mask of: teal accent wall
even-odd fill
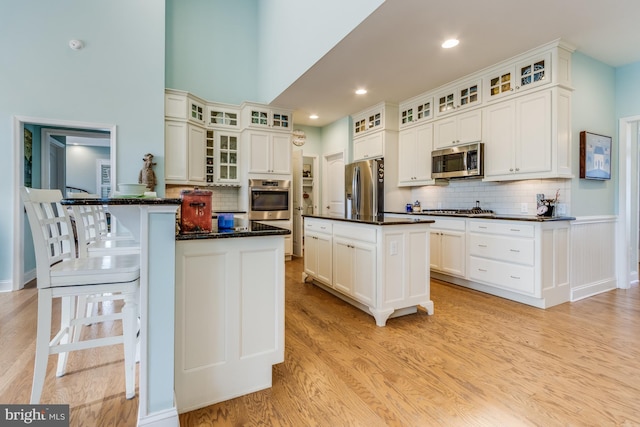
[[[334,0],[312,1],[288,0],[260,0],[258,4],[259,34],[258,38],[259,99],[267,103],[272,101],[310,68],[382,4],[385,0]]]
[[[19,178],[15,166],[16,152],[13,133],[14,116],[89,123],[114,124],[117,128],[117,178],[126,181],[137,180],[141,156],[147,152],[155,153],[157,161],[156,174],[161,182],[159,187],[164,189],[164,87],[165,9],[163,1],[152,0],[95,2],[79,0],[60,0],[53,2],[46,0],[7,0],[0,3],[0,94],[0,146],[4,155],[0,157],[0,198],[11,201]],[[0,207],[0,253],[8,254],[13,252],[14,203],[2,203]],[[12,273],[11,256],[1,256],[0,261],[0,288],[10,288]],[[85,44],[84,49],[76,51],[69,48],[68,43],[72,39],[81,39]]]
[[[572,57],[572,84],[575,89],[572,95],[572,164],[575,177],[572,182],[571,199],[571,216],[604,215],[615,214],[617,207],[616,193],[618,184],[617,140],[616,101],[615,91],[616,83],[616,73],[614,68],[581,53],[574,53]],[[579,137],[581,131],[585,131],[613,137],[612,160],[612,179],[603,181],[579,179]]]
[[[258,67],[258,0],[166,0],[166,87],[190,92],[208,101],[237,104],[247,101],[264,102],[259,98],[258,89],[259,72]]]
[[[640,62],[620,67],[615,70],[616,87],[615,85],[616,101],[616,118],[620,118],[640,115]]]

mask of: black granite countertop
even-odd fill
[[[439,217],[445,216],[461,218],[495,219],[506,220],[528,221],[539,222],[562,221],[571,221],[576,219],[575,217],[563,216],[554,216],[550,217],[533,215],[513,215],[493,213],[491,214],[468,214],[470,215],[461,214],[431,213],[428,211],[423,211],[421,212],[384,212],[387,214],[396,214],[407,215],[408,217],[415,216],[441,216]]]
[[[381,216],[369,216],[357,218],[336,218],[326,215],[321,215],[305,214],[304,217],[333,220],[339,221],[383,226],[386,225],[407,225],[419,223],[434,223],[434,220],[421,218],[392,218]]]
[[[113,198],[77,198],[63,199],[61,202],[62,205],[170,205],[181,204],[181,199],[177,198],[133,197],[117,197]]]
[[[176,234],[176,240],[194,240],[211,239],[230,238],[251,237],[268,236],[287,235],[291,234],[291,231],[286,229],[254,221],[237,220],[234,229],[226,229],[222,230],[218,229],[217,224],[213,224],[213,230],[209,233],[200,233]]]

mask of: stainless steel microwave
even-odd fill
[[[483,167],[484,155],[484,143],[477,142],[463,145],[436,150],[432,151],[432,178],[463,178],[482,177],[484,173]]]

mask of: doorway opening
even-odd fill
[[[13,116],[14,184],[12,205],[13,209],[13,226],[12,276],[11,289],[5,290],[18,290],[35,277],[35,260],[30,232],[25,225],[27,221],[20,195],[20,188],[26,184],[36,188],[60,188],[66,197],[66,182],[69,170],[81,169],[86,165],[73,161],[67,162],[61,151],[66,144],[66,139],[55,138],[54,135],[63,135],[67,138],[72,137],[95,137],[99,134],[108,152],[108,159],[111,170],[110,178],[115,183],[116,159],[116,126],[112,124],[91,123],[32,117]],[[49,161],[52,155],[55,151],[53,163]],[[92,177],[96,176],[95,165]],[[50,142],[51,137],[58,142]]]

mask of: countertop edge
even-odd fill
[[[498,214],[476,215],[450,214],[422,212],[413,212],[389,211],[384,214],[404,215],[409,216],[434,216],[473,219],[487,219],[510,220],[519,221],[542,222],[565,221],[571,221],[576,220],[576,218],[567,216],[555,217],[549,217],[530,215],[516,215]]]
[[[315,218],[315,219],[332,220],[337,221],[380,226],[405,225],[424,224],[430,224],[435,222],[435,220],[427,219],[409,219],[389,218],[380,220],[378,219],[363,219],[341,218],[332,217],[323,215],[303,214],[302,217]]]

